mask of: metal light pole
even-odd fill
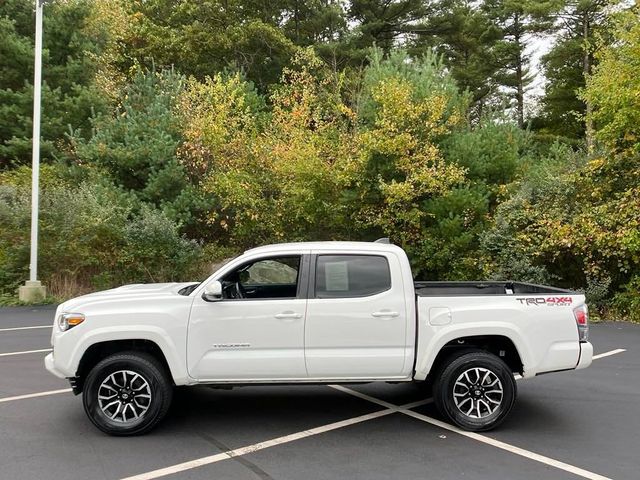
[[[39,189],[40,143],[41,92],[42,72],[42,47],[43,25],[43,7],[45,0],[36,0],[35,31],[34,72],[33,137],[32,166],[32,198],[30,272],[29,281],[19,288],[19,299],[28,302],[36,302],[45,298],[45,289],[37,279],[38,239]]]

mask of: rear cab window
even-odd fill
[[[343,298],[372,296],[391,289],[391,277],[389,263],[385,256],[379,255],[319,254],[316,260],[314,298]]]

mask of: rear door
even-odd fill
[[[407,346],[407,310],[399,263],[393,253],[385,252],[370,254],[340,253],[319,253],[311,256],[311,269],[305,333],[305,355],[307,370],[310,378],[381,378],[404,377]]]

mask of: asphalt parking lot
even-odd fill
[[[219,391],[202,387],[178,390],[171,413],[159,427],[144,437],[114,438],[100,433],[84,415],[80,398],[69,393],[67,383],[45,372],[42,361],[48,347],[54,307],[0,308],[0,478],[5,479],[184,479],[459,479],[640,479],[640,325],[621,323],[591,324],[591,338],[597,358],[587,370],[552,374],[519,381],[519,398],[511,415],[498,430],[481,435],[462,433],[444,423],[423,389],[413,385],[379,385],[276,387],[247,387]]]

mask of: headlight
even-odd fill
[[[61,313],[58,318],[58,326],[61,331],[65,331],[81,323],[85,320],[85,316],[83,314],[75,313]]]

